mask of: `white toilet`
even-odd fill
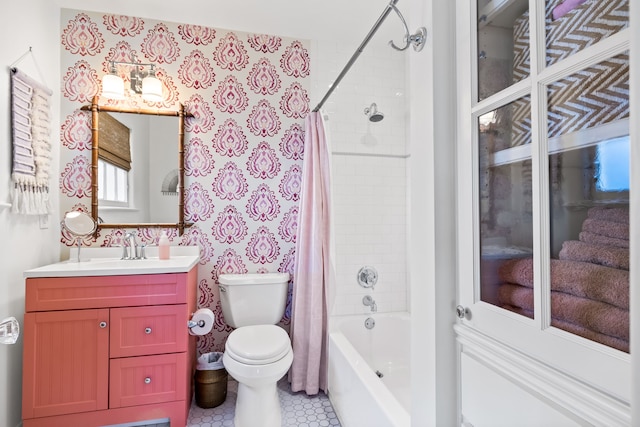
[[[277,381],[287,373],[293,361],[293,353],[289,337],[285,330],[276,325],[281,319],[285,311],[288,289],[289,273],[268,273],[266,274],[223,274],[219,276],[219,285],[222,311],[227,324],[234,328],[226,341],[223,362],[225,369],[238,383],[238,389],[234,423],[235,427],[281,427],[280,403],[277,393]]]

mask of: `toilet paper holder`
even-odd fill
[[[215,322],[215,315],[210,309],[206,308],[201,308],[192,313],[191,318],[187,322],[188,331],[190,335],[205,335],[209,333],[213,327],[213,325]]]
[[[20,329],[19,324],[16,318],[12,316],[4,319],[0,322],[0,344],[15,344],[17,341],[20,333]]]
[[[191,329],[197,326],[200,327],[204,327],[206,322],[203,320],[196,321],[190,320],[187,322],[187,326],[190,330]]]

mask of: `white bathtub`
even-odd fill
[[[329,397],[343,427],[410,427],[410,317],[408,313],[382,313],[371,315],[337,316],[331,319],[329,339]],[[369,316],[375,320],[375,326],[372,330],[365,327],[365,321]]]

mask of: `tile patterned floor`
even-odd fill
[[[284,377],[278,384],[278,393],[281,401],[282,417],[282,427],[339,427],[340,423],[327,396],[323,393],[311,397],[302,392],[295,393],[291,392],[287,381]],[[237,382],[230,380],[228,384],[227,395],[225,402],[216,408],[208,409],[199,408],[193,400],[187,427],[234,427],[233,422],[237,389]]]
[[[282,427],[341,427],[340,423],[327,396],[321,392],[316,396],[307,396],[304,392],[292,393],[285,377],[278,382],[278,394],[281,402],[282,418]],[[194,397],[191,407],[187,427],[234,427],[234,416],[237,393],[237,382],[231,378],[228,383],[227,394],[225,402],[216,408],[204,409],[197,406]],[[146,423],[131,423],[115,425],[109,427],[170,427],[167,422]]]

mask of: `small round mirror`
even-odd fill
[[[78,211],[71,211],[66,214],[63,221],[63,225],[69,232],[75,236],[79,236],[84,237],[94,233],[97,225],[91,216],[84,212]]]
[[[78,248],[77,259],[78,263],[80,260],[80,251],[82,240],[82,238],[86,237],[94,233],[97,228],[97,223],[91,216],[84,212],[78,211],[71,211],[66,214],[61,224],[62,227],[68,231],[71,235],[75,237]]]

